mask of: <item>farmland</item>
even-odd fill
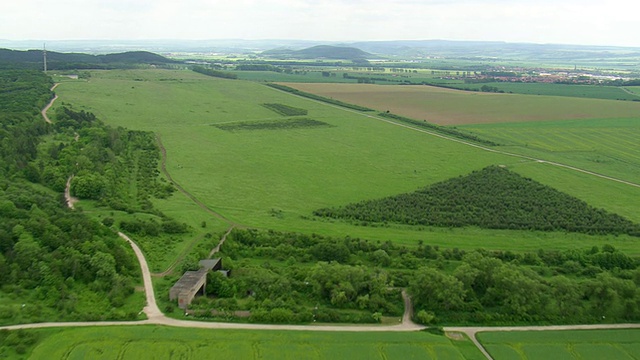
[[[311,216],[312,210],[407,192],[494,164],[505,164],[521,173],[586,201],[593,206],[610,210],[634,221],[640,220],[640,210],[635,206],[640,200],[640,191],[631,187],[538,163],[479,150],[313,101],[292,96],[254,83],[203,77],[189,71],[93,71],[90,81],[64,82],[57,90],[62,102],[69,102],[93,113],[110,125],[157,132],[167,150],[167,169],[175,181],[208,206],[235,222],[259,228],[343,236],[348,234],[374,240],[390,240],[410,245],[424,239],[436,245],[474,249],[479,243],[488,248],[523,251],[550,246],[554,248],[590,247],[595,244],[611,243],[622,250],[638,253],[637,245],[623,236],[619,237],[577,235],[468,229],[430,229],[426,232],[403,226],[392,226],[380,228],[362,227],[339,222],[318,221]],[[229,132],[218,129],[214,125],[243,121],[267,121],[274,119],[274,112],[264,107],[264,103],[276,103],[307,110],[309,118],[326,123],[333,127],[285,129],[281,130]],[[181,213],[181,197],[177,195],[171,200],[155,200],[154,204],[161,210],[168,210],[180,220],[193,223],[192,213]],[[470,98],[489,99],[505,95],[461,93]],[[223,231],[226,225],[217,221],[207,231]],[[458,96],[458,91],[436,89],[441,94]],[[483,105],[492,112],[506,112],[502,107]],[[527,106],[529,110],[543,105],[535,102]],[[613,102],[625,106],[640,104]],[[419,88],[397,87],[402,91]],[[508,95],[526,100],[526,96]]]
[[[89,113],[68,108],[91,111],[110,125],[131,128],[109,128],[106,147],[115,149],[116,137],[126,137],[136,145],[119,160],[111,156],[112,166],[129,163],[131,172],[118,170],[134,181],[120,180],[134,195],[123,195],[124,205],[109,208],[89,191],[76,214],[86,214],[137,236],[155,271],[164,269],[175,260],[185,269],[208,251],[228,226],[251,227],[259,230],[236,229],[222,252],[238,262],[232,268],[240,275],[214,285],[227,284],[227,300],[220,293],[218,299],[236,308],[249,309],[255,322],[311,322],[310,308],[337,307],[349,322],[352,316],[371,322],[383,316],[397,316],[401,311],[400,286],[411,292],[420,323],[468,323],[572,321],[598,322],[602,313],[614,322],[637,318],[637,309],[626,307],[637,299],[637,262],[623,253],[638,255],[637,238],[614,231],[603,235],[569,234],[570,228],[480,229],[481,223],[459,228],[401,221],[395,224],[371,224],[316,217],[312,211],[405,193],[485,168],[504,169],[528,177],[636,222],[640,219],[638,187],[551,164],[501,152],[506,150],[571,164],[634,181],[636,120],[631,116],[604,121],[597,119],[468,125],[465,129],[481,134],[503,145],[488,149],[381,117],[303,98],[254,83],[206,77],[186,71],[94,71],[89,81],[67,81],[58,90],[61,99],[56,111],[56,124],[72,133],[74,126],[83,127],[66,149],[85,162],[70,162],[74,157],[59,157],[54,150],[39,158],[41,164],[53,166],[57,157],[84,171],[76,176],[86,182],[93,176],[89,156],[95,156],[101,129],[71,118],[95,120]],[[132,336],[127,328],[52,331],[34,351],[35,358],[55,353],[69,357],[106,356],[137,357],[152,346],[174,356],[192,357],[226,348],[242,357],[282,357],[282,348],[323,358],[338,352],[351,358],[400,357],[473,358],[478,355],[467,344],[422,333],[368,337],[357,335],[316,335],[311,342],[304,334],[268,333],[266,341],[260,334],[239,331],[221,333],[222,344],[213,349],[198,332],[163,328],[139,327]],[[615,124],[604,148],[595,148],[591,155],[617,158],[615,167],[605,161],[581,162],[564,154],[585,141],[577,135],[570,143],[543,130],[561,123],[583,124],[587,141],[596,145],[596,129]],[[531,126],[529,138],[539,141],[530,153],[524,139],[490,127]],[[571,294],[550,301],[551,289],[570,282],[555,271],[578,278]],[[161,169],[182,193],[155,181],[159,159]],[[584,305],[574,318],[563,317],[564,309],[580,300]],[[193,304],[203,318],[212,313],[204,300]],[[145,227],[160,229],[178,237],[155,238]],[[281,318],[305,300],[308,309]],[[56,336],[73,340],[59,349],[51,348],[65,342]],[[378,283],[376,292],[371,288],[352,285]],[[265,279],[279,284],[283,297]],[[158,294],[166,299],[166,286],[163,282]],[[167,314],[174,306],[161,302]],[[74,186],[73,192],[92,190]],[[338,320],[327,316],[318,322]],[[256,231],[249,237],[240,231]],[[299,234],[276,233],[293,230]],[[418,336],[428,338],[425,346]],[[497,251],[472,250],[481,247]]]
[[[636,359],[640,348],[640,330],[581,330],[579,331],[513,332],[495,332],[479,333],[478,337],[490,354],[496,359],[546,359],[550,358],[559,359]]]
[[[446,337],[421,332],[411,333],[343,333],[267,331],[184,329],[153,326],[138,326],[136,327],[99,327],[88,329],[64,329],[40,331],[40,335],[43,339],[35,348],[31,354],[30,359],[82,359],[86,358],[99,359],[136,359],[153,353],[157,359],[197,359],[201,358],[214,359],[297,359],[301,358],[320,359],[482,359],[482,356],[469,340],[451,340]]]

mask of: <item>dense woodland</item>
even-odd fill
[[[535,252],[519,253],[501,251],[446,249],[426,244],[427,239],[415,247],[400,246],[389,241],[383,242],[348,237],[340,238],[294,233],[235,229],[221,248],[224,267],[231,270],[229,278],[216,273],[210,276],[209,297],[197,297],[190,309],[191,315],[222,320],[239,320],[238,310],[249,311],[251,315],[246,320],[254,322],[378,322],[385,316],[400,316],[403,310],[400,292],[404,287],[412,295],[415,311],[415,321],[426,324],[588,323],[634,321],[640,319],[640,260],[628,256],[609,245],[578,250],[558,251],[541,249]],[[195,258],[190,262],[193,269],[198,266]],[[164,310],[175,311],[173,304]]]
[[[0,226],[0,323],[15,323],[36,321],[72,320],[133,319],[138,317],[139,303],[131,310],[127,305],[139,275],[139,267],[129,247],[110,230],[79,212],[67,209],[60,193],[59,184],[50,189],[47,176],[48,172],[59,173],[62,181],[72,174],[64,163],[54,164],[47,153],[53,151],[52,139],[59,138],[54,148],[61,153],[74,142],[73,136],[65,136],[60,129],[46,124],[40,115],[40,109],[53,96],[50,91],[51,79],[39,71],[0,71],[0,135],[0,211],[2,220]],[[77,154],[69,163],[81,163],[81,157]],[[93,118],[85,114],[86,119]]]
[[[591,207],[587,203],[498,166],[491,166],[479,171],[442,182],[414,192],[375,200],[368,200],[336,208],[326,208],[313,212],[318,216],[345,219],[363,224],[391,222],[412,225],[423,225],[447,227],[477,226],[482,228],[577,232],[591,234],[627,234],[640,237],[640,226],[618,215]]]

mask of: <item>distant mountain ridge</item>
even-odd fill
[[[262,52],[262,55],[267,56],[303,59],[322,59],[320,58],[333,59],[348,60],[365,59],[373,55],[358,48],[346,46],[318,45],[299,50],[279,49],[269,50]]]

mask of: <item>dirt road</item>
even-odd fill
[[[78,203],[78,199],[72,196],[70,190],[71,182],[75,176],[71,175],[68,179],[66,183],[64,197],[65,195],[65,200],[67,205],[70,209],[74,209],[74,206],[77,201]]]
[[[46,122],[50,124],[52,123],[48,116],[47,117],[47,112],[56,100],[57,100],[58,96],[57,93],[52,100],[42,109],[41,114]],[[52,91],[61,83],[56,83],[51,87],[50,91]]]

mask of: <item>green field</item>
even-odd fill
[[[601,99],[617,100],[640,101],[640,96],[628,93],[619,87],[611,86],[589,85],[572,85],[549,83],[517,83],[496,82],[492,83],[467,84],[457,85],[453,85],[463,88],[475,89],[479,90],[484,85],[495,87],[507,93],[511,93],[533,95],[542,95]]]
[[[156,326],[132,326],[128,327],[103,327],[45,330],[38,331],[42,339],[31,354],[30,359],[138,359],[143,358],[166,359],[321,359],[483,359],[482,355],[468,339],[456,340],[423,332],[397,333],[388,332],[374,333],[266,331],[191,329],[172,328]]]
[[[634,240],[624,237],[597,237],[559,233],[484,231],[476,229],[450,229],[392,226],[381,228],[364,227],[312,218],[311,213],[316,209],[402,193],[494,164],[503,164],[542,183],[548,184],[599,207],[618,213],[640,222],[640,193],[638,189],[566,170],[485,151],[363,116],[359,114],[281,92],[256,83],[206,77],[189,71],[94,71],[89,81],[65,82],[55,90],[60,96],[59,106],[66,102],[93,112],[110,125],[157,132],[167,150],[167,168],[174,180],[209,207],[237,223],[258,228],[342,236],[347,234],[375,240],[388,240],[413,245],[419,240],[435,245],[473,249],[479,246],[496,249],[523,251],[542,247],[563,248],[583,248],[610,243],[622,250],[635,254],[640,252]],[[309,110],[308,117],[329,124],[333,127],[231,132],[221,130],[211,125],[242,121],[268,121],[280,118],[263,103],[278,103]],[[169,200],[155,201],[157,207],[180,220],[194,222],[192,217],[199,209],[177,193]],[[229,225],[218,221],[206,231],[222,231]],[[620,102],[614,104],[640,105]]]
[[[568,331],[510,332],[494,332],[480,333],[476,336],[494,359],[562,359],[637,359],[640,352],[640,330],[635,329],[631,330],[590,330]]]

